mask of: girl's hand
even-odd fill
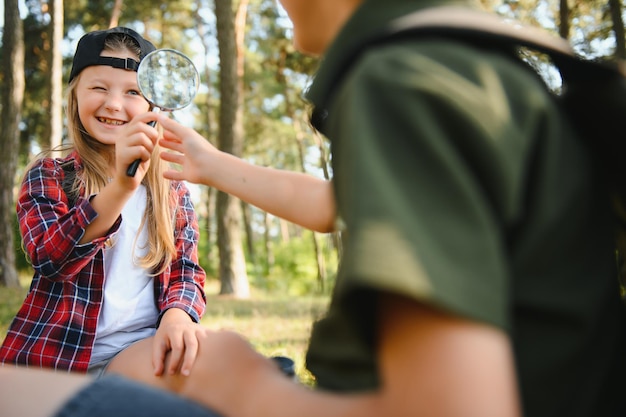
[[[147,124],[156,119],[156,113],[152,112],[148,112],[135,116],[120,132],[120,138],[116,143],[115,147],[116,159],[116,178],[121,181],[133,181],[138,186],[148,169],[150,162],[150,158],[158,140],[159,134],[156,128]],[[129,177],[125,174],[128,168],[137,158],[142,161],[139,166],[135,177]]]
[[[158,376],[166,374],[172,375],[179,373],[185,376],[189,374],[198,354],[198,336],[207,330],[201,325],[192,321],[185,311],[175,308],[171,308],[164,314],[159,327],[154,337],[152,352],[152,363],[154,370],[154,374]]]

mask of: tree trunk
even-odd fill
[[[220,62],[220,93],[221,103],[219,115],[219,146],[221,150],[240,157],[242,153],[243,129],[242,82],[241,78],[243,53],[238,54],[242,47],[241,43],[243,36],[237,34],[245,30],[245,25],[240,24],[235,29],[232,0],[217,0],[215,4],[215,11]],[[217,198],[218,244],[220,256],[219,276],[221,284],[220,294],[231,294],[239,298],[249,298],[249,285],[241,236],[241,212],[239,200],[223,192],[219,192]],[[245,8],[247,4],[247,0],[241,0],[237,16],[237,23],[245,22]]]
[[[13,228],[15,216],[15,209],[13,193],[17,164],[17,156],[19,141],[19,127],[25,87],[24,72],[24,50],[23,27],[19,12],[18,0],[4,0],[4,24],[2,40],[3,52],[1,63],[4,80],[1,98],[0,121],[0,142],[2,149],[0,153],[0,214],[1,218],[0,231],[0,284],[5,286],[19,287],[19,281],[15,265],[15,248],[13,236]]]
[[[216,193],[216,189],[209,187],[205,187],[204,200],[205,211],[204,232],[200,234],[200,237],[204,236],[206,244],[206,262],[214,272],[217,262],[214,249],[213,251],[214,238],[213,221],[216,217],[215,212],[215,201],[214,197]]]
[[[246,249],[247,247],[248,258],[250,262],[254,263],[256,258],[255,254],[254,241],[254,236],[252,226],[252,211],[250,205],[242,201],[241,202],[241,210],[242,214],[243,226],[245,231]]]
[[[314,256],[316,261],[318,286],[320,291],[324,292],[326,277],[325,261],[320,246],[317,233],[312,232],[312,241],[314,249]],[[288,116],[293,120],[296,134],[296,142],[297,144],[300,168],[302,172],[306,172],[304,160],[304,146],[303,137],[304,135],[299,121],[294,112],[290,102],[288,100],[287,107]],[[287,97],[286,93],[285,97]]]
[[[321,136],[318,132],[314,132],[313,136],[319,151],[320,159],[319,164],[323,172],[325,180],[330,180],[330,174],[328,169],[329,165],[327,156],[327,152],[323,142],[323,138]],[[336,250],[338,260],[340,260],[342,255],[342,249],[341,232],[337,231],[332,234],[332,241],[333,245]]]
[[[615,58],[620,59],[626,59],[626,44],[624,24],[622,16],[622,6],[620,0],[609,0],[609,4],[614,34],[616,41]]]
[[[63,0],[49,0],[51,21],[50,24],[51,28],[50,61],[50,126],[50,147],[54,148],[62,144],[63,128],[62,124],[63,120],[63,74],[62,49],[64,20],[63,15],[64,9]]]
[[[267,212],[263,212],[264,228],[264,243],[266,259],[266,263],[267,267],[264,273],[269,274],[275,262],[275,258],[274,253],[272,240],[270,235],[271,225],[271,216]]]
[[[123,1],[121,0],[115,0],[109,24],[109,28],[117,27],[119,24],[119,19],[121,15],[122,5]]]
[[[570,12],[568,2],[568,0],[560,0],[559,14],[560,18],[559,29],[559,35],[564,39],[569,39],[570,27],[570,23],[569,18]]]
[[[201,238],[205,239],[206,255],[206,261],[213,269],[216,263],[213,247],[213,234],[212,221],[215,217],[215,200],[213,197],[217,191],[214,188],[206,187],[205,197],[205,204],[206,222],[205,233],[201,234]],[[212,75],[208,64],[204,64],[202,79],[207,92],[206,94],[205,111],[201,112],[202,122],[202,130],[196,129],[208,138],[214,138],[213,114],[214,110],[212,102],[213,98],[212,83]],[[198,34],[198,38],[201,42],[204,50],[205,59],[213,55],[208,41],[206,37],[205,24],[202,17],[199,12],[205,7],[201,0],[197,0],[194,16],[195,24]]]

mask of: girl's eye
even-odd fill
[[[141,95],[141,93],[137,90],[129,90],[128,94],[133,95]]]
[[[103,91],[105,91],[107,90],[103,87],[99,86],[95,86],[91,88],[94,90]]]

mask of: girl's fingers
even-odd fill
[[[166,371],[171,375],[174,375],[180,367],[181,363],[183,359],[183,355],[185,348],[181,349],[173,349],[169,351],[169,358],[167,362],[167,367]]]
[[[152,362],[154,370],[154,375],[158,376],[162,375],[164,370],[164,364],[165,358],[167,351],[167,347],[164,343],[160,342],[155,338],[153,343]]]
[[[182,366],[181,367],[181,375],[188,376],[195,361],[197,354],[199,345],[195,333],[185,335],[185,349]]]

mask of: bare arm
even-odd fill
[[[508,338],[500,330],[443,313],[402,298],[388,297],[380,305],[381,314],[379,355],[382,387],[374,392],[359,394],[340,394],[307,389],[283,377],[268,360],[255,352],[237,335],[227,332],[210,332],[200,339],[200,358],[191,375],[187,380],[176,379],[180,393],[224,414],[240,417],[336,416],[347,417],[378,417],[382,415],[448,417],[517,417],[521,416],[512,354]]]
[[[334,230],[335,208],[331,182],[320,179],[307,174],[254,165],[232,155],[218,150],[194,130],[183,126],[164,115],[159,115],[159,121],[165,130],[164,137],[160,142],[160,146],[176,152],[165,152],[161,154],[162,159],[180,165],[181,171],[166,171],[165,178],[188,181],[208,185],[235,196],[269,213],[318,232],[329,232]]]
[[[380,330],[381,345],[379,353],[384,390],[383,396],[386,408],[399,407],[396,415],[460,416],[473,417],[521,416],[517,392],[513,355],[507,335],[495,328],[447,314],[409,300],[396,297],[386,297],[378,308],[382,315]]]
[[[52,416],[61,406],[81,389],[91,383],[92,379],[84,375],[60,372],[55,372],[38,368],[15,367],[10,365],[0,366],[0,402],[3,416],[40,417]]]

